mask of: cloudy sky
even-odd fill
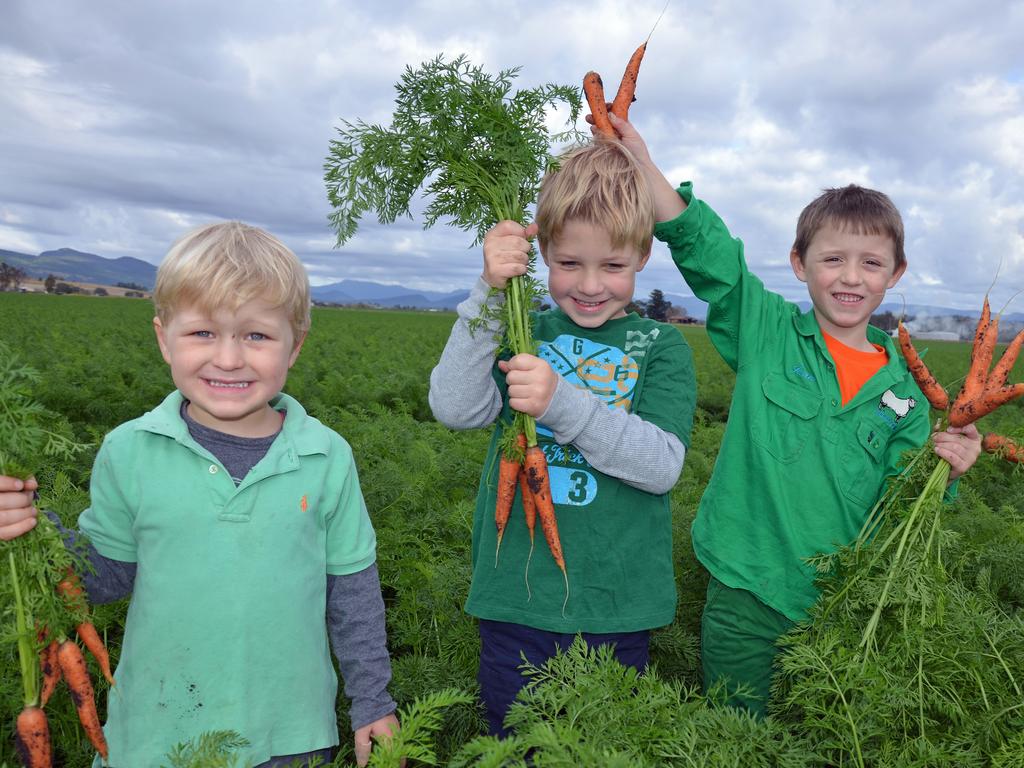
[[[405,66],[463,53],[490,72],[521,65],[518,88],[552,82],[576,84],[590,68],[616,83],[626,61],[660,15],[665,1],[441,0],[410,2],[339,0],[94,0],[5,0],[0,28],[0,248],[30,253],[67,246],[109,257],[132,256],[158,264],[171,242],[187,228],[216,219],[236,218],[268,228],[299,253],[316,285],[351,277],[442,291],[466,288],[480,271],[480,255],[468,234],[447,226],[424,231],[415,219],[384,226],[367,219],[354,239],[335,250],[321,166],[340,120],[391,121],[395,85]],[[822,188],[856,182],[887,191],[905,215],[910,270],[896,289],[910,302],[976,309],[997,270],[996,302],[1024,288],[1024,3],[1017,0],[710,0],[700,3],[671,0],[650,41],[631,118],[651,145],[652,155],[673,182],[689,179],[745,242],[751,269],[788,298],[807,298],[786,259],[798,213]],[[640,297],[657,287],[671,293],[689,293],[659,245],[637,285]]]

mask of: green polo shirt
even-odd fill
[[[100,448],[91,479],[91,503],[78,522],[102,556],[139,564],[105,726],[111,765],[139,768],[163,765],[165,753],[177,743],[211,730],[236,730],[252,743],[243,756],[256,765],[273,755],[296,754],[338,743],[335,707],[337,680],[330,657],[325,616],[327,574],[348,574],[363,570],[375,561],[375,537],[362,497],[350,448],[343,438],[308,415],[294,399],[281,394],[270,404],[286,414],[280,433],[264,457],[237,487],[219,461],[192,439],[179,413],[182,396],[175,391],[156,409],[111,431]]]
[[[700,503],[692,531],[694,549],[701,562],[723,585],[748,590],[772,608],[798,622],[817,598],[813,569],[805,560],[856,539],[887,478],[897,473],[901,453],[921,447],[929,437],[929,407],[888,334],[868,325],[868,340],[884,348],[889,360],[844,408],[832,359],[824,343],[815,315],[771,292],[746,267],[742,245],[707,204],[693,197],[688,182],[678,190],[689,207],[674,220],[657,224],[655,236],[669,245],[673,259],[694,294],[708,303],[707,331],[715,347],[737,375],[727,426],[714,471]]]

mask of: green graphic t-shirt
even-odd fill
[[[668,494],[650,494],[593,468],[575,445],[558,445],[547,427],[538,421],[538,443],[545,452],[568,577],[568,600],[564,577],[553,560],[538,520],[532,557],[521,501],[518,492],[497,560],[494,514],[498,457],[504,427],[511,423],[512,414],[506,402],[490,445],[478,495],[473,534],[473,578],[466,611],[481,618],[518,623],[548,631],[601,633],[642,630],[667,624],[673,621],[676,599],[672,562],[671,515]],[[691,351],[676,327],[631,315],[609,321],[597,329],[582,329],[557,308],[534,316],[534,336],[539,342],[538,354],[572,385],[592,393],[613,409],[621,409],[676,435],[685,446],[689,443],[696,394]],[[504,376],[495,368],[495,380],[505,396]]]

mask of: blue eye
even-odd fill
[[[268,338],[266,335],[259,332],[253,332],[249,334],[250,340],[258,342],[268,340]]]

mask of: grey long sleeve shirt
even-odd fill
[[[574,444],[593,467],[634,487],[653,494],[667,493],[677,481],[684,462],[686,449],[678,437],[633,414],[608,407],[599,397],[575,387],[560,376],[550,404],[538,420],[550,428],[559,444]],[[478,318],[485,303],[496,309],[502,305],[503,295],[489,296],[489,285],[481,277],[474,286],[469,297],[457,307],[458,316],[442,354],[430,377],[429,403],[436,419],[450,428],[459,430],[486,427],[498,417],[502,406],[501,394],[491,375],[502,324],[496,319],[486,320],[482,326],[471,330],[470,321]]]

